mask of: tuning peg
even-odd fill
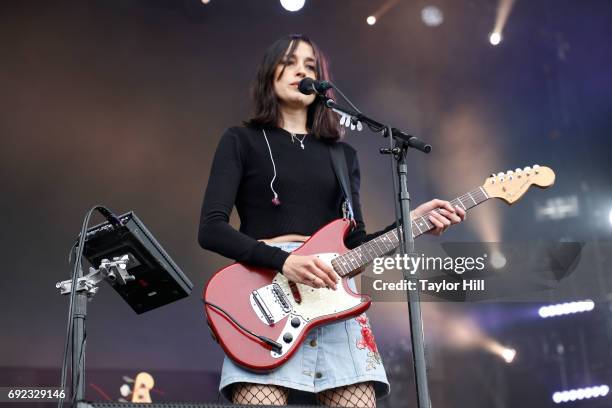
[[[352,120],[350,123],[350,128],[351,130],[355,130],[356,128],[355,124],[353,124]]]
[[[533,169],[536,169],[540,167],[538,164],[534,164],[533,167]]]
[[[361,122],[359,120],[357,123],[357,129],[358,131],[362,131],[363,130],[363,126]]]
[[[514,172],[512,170],[508,170],[506,173],[507,177],[508,175],[509,180],[512,180],[513,178]]]
[[[341,126],[344,126],[347,116],[346,115],[342,115],[340,119],[340,122],[339,122]]]
[[[531,167],[527,166],[528,167],[525,167],[523,171],[529,175],[530,171],[531,171]]]
[[[125,397],[129,396],[132,392],[132,390],[130,386],[126,384],[123,384],[120,388],[120,394],[124,397]]]

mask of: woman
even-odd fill
[[[341,131],[336,114],[325,108],[315,96],[301,94],[297,86],[304,77],[329,81],[328,63],[318,48],[310,39],[300,35],[291,35],[276,41],[268,49],[258,70],[254,90],[255,116],[242,126],[228,129],[221,138],[215,155],[203,204],[198,240],[202,247],[244,263],[281,271],[289,280],[318,288],[328,286],[334,289],[339,278],[331,268],[314,256],[301,256],[289,254],[322,226],[339,217],[343,197],[330,161],[329,143],[341,143],[344,150],[351,182],[353,210],[356,226],[345,241],[347,247],[352,248],[394,227],[390,226],[376,234],[366,235],[359,199],[359,167],[355,150],[340,140]],[[236,404],[287,404],[290,397],[316,397],[319,403],[333,406],[374,407],[377,399],[389,393],[389,385],[365,314],[356,318],[314,329],[294,356],[280,368],[268,374],[252,373],[238,366],[226,357],[223,365],[220,391]],[[416,208],[411,215],[417,217],[439,208],[430,218],[435,227],[432,234],[439,234],[450,225],[460,222],[466,215],[462,209],[452,207],[447,201],[433,200]],[[233,229],[228,222],[233,206],[237,208],[241,223],[240,231]]]

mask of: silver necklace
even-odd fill
[[[304,134],[302,138],[300,139],[295,133],[291,133],[292,143],[295,143],[295,140],[297,140],[301,143],[300,144],[301,149],[304,149],[304,142],[303,144],[305,137],[306,139],[307,134]]]

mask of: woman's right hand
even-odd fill
[[[307,285],[316,288],[322,288],[327,286],[335,290],[337,281],[339,283],[339,277],[331,267],[314,255],[303,256],[299,255],[289,255],[284,264],[282,270],[283,275],[291,281]]]

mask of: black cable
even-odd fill
[[[72,252],[76,252],[75,261],[72,274],[67,326],[66,331],[66,341],[64,351],[61,374],[60,387],[66,389],[66,381],[68,361],[68,349],[74,346],[72,339],[73,331],[74,309],[74,301],[76,293],[76,286],[78,271],[81,270],[83,253],[87,229],[93,212],[97,210],[103,215],[106,214],[99,209],[111,212],[103,206],[97,205],[89,210],[86,214],[83,221],[81,230],[76,247],[73,245],[69,253],[69,263],[70,265]],[[72,384],[72,398],[73,402],[76,394],[76,384]],[[81,346],[80,356],[78,362],[80,363],[85,343],[85,337]],[[58,408],[63,408],[64,398],[60,398],[58,402]],[[76,378],[80,379],[81,373],[77,371]],[[75,373],[71,374],[75,377]]]
[[[81,341],[81,346],[79,356],[77,367],[80,367],[81,362],[84,354],[84,350],[86,346],[86,334],[84,334],[84,337],[82,343]],[[79,369],[76,376],[76,381],[75,390],[78,388],[82,378],[82,373]],[[72,395],[72,405],[74,408],[76,396],[76,392],[75,391]]]
[[[273,350],[279,354],[282,350],[282,345],[275,341],[267,337],[259,335],[253,332],[242,325],[237,321],[227,312],[222,308],[210,302],[203,300],[204,304],[212,307],[216,309],[222,313],[227,317],[238,327],[243,331],[248,334],[271,346]]]
[[[68,361],[68,350],[70,346],[75,347],[72,341],[74,308],[74,302],[76,291],[76,284],[78,273],[81,267],[81,260],[85,238],[85,234],[92,214],[97,206],[91,208],[85,215],[82,226],[77,248],[77,256],[76,256],[72,274],[67,326],[66,333],[66,340],[62,366],[60,386],[62,389],[66,389],[66,380]],[[58,402],[58,408],[62,408],[63,406],[64,398],[60,398]],[[73,389],[70,391],[74,394],[75,390]]]
[[[333,89],[338,92],[341,97],[355,110],[357,114],[361,114],[361,112],[346,96],[336,85],[332,83]]]

